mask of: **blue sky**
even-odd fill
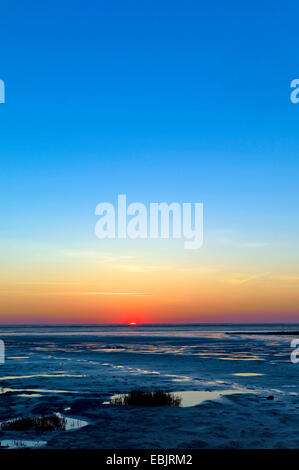
[[[205,200],[215,225],[234,224],[247,217],[259,219],[259,209],[263,208],[274,217],[277,210],[297,229],[297,222],[289,220],[298,201],[296,187],[298,172],[298,108],[289,102],[289,82],[296,77],[298,67],[297,2],[252,2],[245,5],[238,2],[152,2],[111,2],[25,2],[13,2],[1,7],[1,34],[0,74],[6,85],[6,104],[0,108],[1,128],[1,156],[4,180],[1,185],[5,195],[10,194],[2,209],[9,212],[22,201],[23,210],[18,212],[18,222],[32,213],[32,225],[42,207],[57,217],[73,213],[78,222],[100,200],[114,197],[122,191],[134,200]]]
[[[6,104],[0,105],[1,213],[2,246],[8,239],[24,242],[98,246],[94,236],[95,208],[100,201],[116,201],[117,194],[126,193],[130,201],[205,202],[205,247],[215,250],[214,238],[220,238],[219,251],[224,237],[231,237],[234,243],[270,244],[273,248],[263,254],[279,262],[291,251],[293,260],[298,260],[298,206],[299,146],[298,131],[299,107],[290,103],[290,81],[298,77],[298,2],[266,1],[241,2],[233,1],[113,1],[55,2],[13,1],[0,6],[0,77],[6,83]],[[239,256],[238,251],[230,250],[231,257]],[[255,260],[263,255],[255,253]]]

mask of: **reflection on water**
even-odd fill
[[[172,377],[172,381],[175,382],[187,382],[191,381],[191,378],[187,376],[183,376],[168,374],[164,374],[165,377]]]
[[[160,372],[156,371],[147,370],[139,368],[134,368],[130,366],[117,365],[109,363],[102,363],[103,366],[108,366],[112,368],[113,369],[119,369],[123,371],[124,372],[129,372],[135,374],[147,374],[160,375]]]
[[[34,393],[30,394],[22,393],[24,394],[19,394],[16,396],[21,397],[26,397],[31,398],[42,397],[42,395],[40,394]]]
[[[10,439],[6,440],[1,440],[0,443],[0,448],[14,449],[31,448],[38,448],[43,447],[47,445],[47,441],[23,440],[19,440]]]
[[[167,344],[166,338],[161,338],[161,342],[151,344],[139,342],[135,342],[119,343],[113,342],[109,344],[101,341],[90,342],[84,341],[76,343],[68,343],[64,345],[55,345],[33,346],[32,350],[39,351],[54,351],[57,353],[65,353],[66,357],[58,356],[48,356],[49,359],[55,359],[68,361],[73,360],[66,355],[70,353],[88,352],[98,354],[119,354],[125,356],[126,353],[134,354],[155,355],[196,356],[202,359],[235,360],[257,361],[266,360],[263,358],[267,355],[263,345],[248,350],[248,344],[242,341],[237,342],[230,344],[229,348],[223,348],[223,341],[215,342],[215,336],[212,341],[207,336],[205,344],[203,336],[196,344]],[[228,340],[228,336],[225,336],[225,340]]]
[[[60,390],[36,389],[16,389],[3,387],[1,388],[0,389],[0,394],[12,393],[17,392],[23,392],[27,393],[31,392],[36,393],[50,393],[54,394],[59,393],[70,393],[74,394],[80,393],[78,392],[79,391],[64,390]],[[85,392],[79,392],[82,393],[84,393]]]
[[[83,377],[86,375],[78,374],[36,374],[32,375],[14,376],[8,376],[0,377],[0,380],[7,380],[24,379],[41,377],[45,377],[49,378],[52,377],[56,378],[63,377]]]
[[[260,357],[253,355],[251,357],[243,356],[243,357],[235,355],[230,356],[232,357],[222,357],[218,358],[221,360],[238,361],[263,361],[265,360]]]
[[[139,368],[134,368],[129,366],[117,365],[109,363],[102,363],[103,366],[108,366],[114,369],[118,369],[125,373],[130,372],[128,373],[137,374],[138,374],[160,375],[164,377],[168,377],[172,379],[172,381],[177,382],[188,382],[192,380],[190,377],[184,375],[170,374],[166,373],[164,374],[160,372],[156,371],[147,370]]]
[[[10,356],[12,357],[7,357],[6,360],[18,360],[25,359],[29,359],[29,356]]]
[[[246,389],[228,389],[230,390],[210,391],[191,391],[175,392],[182,397],[182,403],[181,403],[183,407],[189,407],[198,405],[206,401],[213,400],[220,400],[223,396],[227,396],[235,394],[242,394],[255,393]]]
[[[66,416],[62,415],[58,412],[54,414],[60,418],[64,418],[66,421],[66,426],[65,430],[67,431],[69,430],[73,430],[81,428],[88,425],[89,423],[86,421],[75,418],[73,418]]]
[[[265,374],[259,373],[233,373],[235,374],[231,374],[235,376],[248,377],[252,376],[253,377],[258,376],[262,376]]]

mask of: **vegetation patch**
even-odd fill
[[[50,416],[38,417],[33,417],[27,418],[23,417],[11,420],[4,422],[0,425],[1,430],[25,431],[29,430],[44,431],[66,430],[66,419],[62,417],[55,415]]]
[[[180,406],[182,400],[180,396],[172,393],[164,392],[160,390],[155,391],[151,392],[140,390],[133,390],[125,395],[118,395],[112,398],[109,402],[113,405],[123,405],[151,407],[160,406]]]

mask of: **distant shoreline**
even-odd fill
[[[299,331],[268,331],[250,332],[246,332],[242,331],[244,332],[226,332],[226,334],[231,335],[239,335],[243,334],[248,335],[282,335],[297,336],[299,335]]]

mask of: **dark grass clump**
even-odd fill
[[[121,395],[117,396],[109,401],[113,405],[124,405],[149,407],[164,406],[180,406],[181,402],[181,397],[172,393],[164,392],[160,390],[155,391],[151,392],[140,390],[133,390],[126,395]]]
[[[55,415],[50,416],[39,417],[27,418],[23,417],[15,419],[5,422],[1,424],[1,430],[25,431],[30,430],[45,431],[66,430],[66,419]]]

